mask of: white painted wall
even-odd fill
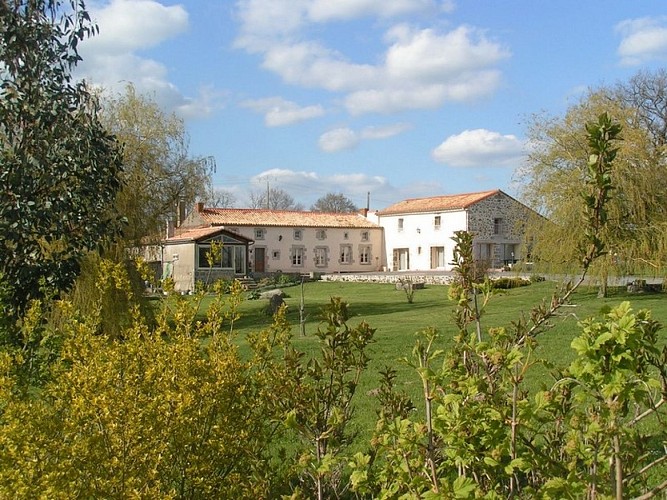
[[[442,212],[380,216],[379,224],[384,227],[385,235],[385,259],[387,263],[388,270],[395,270],[394,257],[394,249],[407,249],[409,257],[409,270],[427,270],[431,269],[450,270],[453,253],[454,243],[451,238],[456,230],[467,230],[467,215],[465,211],[454,211],[452,212]],[[433,247],[444,247],[444,266],[432,267],[431,257]],[[440,219],[439,230],[435,224],[435,219],[438,215]],[[399,230],[399,219],[403,219],[403,229]]]

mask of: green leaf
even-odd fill
[[[468,477],[460,476],[456,478],[452,485],[455,498],[459,498],[464,499],[469,498],[473,498],[476,486],[473,480]]]

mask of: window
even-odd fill
[[[348,264],[352,263],[352,246],[350,245],[341,245],[340,248],[340,257],[339,262],[342,264]]]
[[[445,266],[445,249],[442,245],[438,247],[431,247],[431,269],[442,268]]]
[[[305,252],[304,247],[292,247],[291,254],[291,260],[292,266],[299,267],[303,266],[304,258],[304,254]]]
[[[221,262],[218,257],[214,262],[209,262],[210,257],[211,249],[210,245],[198,245],[198,268],[221,268]]]
[[[256,240],[263,240],[265,237],[265,230],[262,228],[255,228],[254,232],[254,236]]]
[[[398,230],[399,232],[403,231],[404,227],[404,220],[403,218],[399,218],[398,221]]]
[[[316,238],[319,240],[325,240],[326,238],[326,230],[317,230],[316,234]]]
[[[302,230],[300,229],[295,229],[293,235],[294,239],[297,240],[301,240],[303,235]]]
[[[278,250],[274,250],[272,253],[272,259],[275,260],[279,260],[280,258],[280,251]]]
[[[234,250],[234,269],[236,274],[245,274],[245,265],[246,255],[245,248],[241,246],[235,246],[231,248],[235,249]]]
[[[504,222],[502,218],[494,218],[493,223],[494,223],[493,234],[496,235],[500,235],[504,234]]]
[[[246,264],[246,250],[244,246],[238,245],[226,245],[221,247],[220,252],[214,262],[209,263],[209,257],[211,254],[211,245],[207,244],[199,244],[197,251],[197,266],[201,269],[231,269],[238,273],[244,273]]]
[[[363,245],[361,246],[360,247],[360,259],[359,259],[361,264],[370,264],[371,262],[371,246],[367,245]]]
[[[361,241],[368,241],[369,239],[369,232],[367,231],[363,231],[361,234]]]
[[[314,252],[315,267],[327,267],[327,254],[328,250],[327,247],[315,247]]]
[[[434,230],[438,231],[441,227],[441,216],[435,216],[434,219]]]
[[[234,247],[232,246],[222,246],[222,268],[232,268],[234,267],[233,263],[234,259],[234,251],[233,253]]]

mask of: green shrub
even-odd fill
[[[491,282],[492,288],[497,289],[509,289],[521,287],[530,285],[531,281],[525,279],[519,278],[515,278],[503,277],[498,279]]]

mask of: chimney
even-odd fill
[[[198,214],[199,213],[203,212],[204,208],[204,203],[202,202],[197,202],[195,205],[195,210]]]
[[[172,218],[167,216],[166,221],[166,239],[170,238],[174,236],[174,222]]]
[[[369,210],[368,208],[362,208],[359,210],[359,214],[364,217],[367,218]]]
[[[179,198],[177,206],[177,214],[176,227],[180,227],[184,221],[185,219],[185,201],[183,198]]]

